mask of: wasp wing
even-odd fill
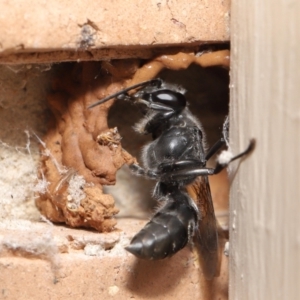
[[[194,241],[198,254],[200,262],[204,275],[206,279],[210,280],[214,277],[219,275],[220,264],[219,259],[219,250],[218,239],[217,222],[215,216],[214,210],[208,178],[207,176],[202,176],[197,178],[195,182],[187,188],[189,194],[197,205],[199,212],[199,218],[198,227],[195,233],[194,237]]]

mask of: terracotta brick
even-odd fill
[[[123,249],[134,235],[146,222],[130,219],[119,220],[117,227],[121,230],[103,234],[86,230],[75,229],[18,219],[18,216],[29,217],[38,212],[32,213],[32,198],[28,210],[24,210],[23,205],[30,201],[22,199],[16,192],[25,195],[24,191],[11,185],[11,190],[4,194],[12,198],[11,203],[2,200],[1,209],[4,216],[16,217],[14,221],[7,220],[0,223],[0,299],[7,299],[131,299],[227,299],[228,282],[227,271],[227,258],[223,255],[221,276],[210,283],[204,281],[197,259],[188,246],[170,259],[155,262],[138,260]],[[38,0],[28,6],[28,1],[11,0],[0,4],[0,63],[9,64],[90,60],[98,60],[129,57],[152,58],[154,54],[168,52],[209,42],[223,42],[229,40],[229,0],[195,1],[189,3],[183,0],[175,1],[82,1],[58,0],[46,1]],[[32,107],[31,116],[25,114],[26,106],[15,105],[10,99],[20,99],[24,102],[23,93],[27,93],[26,100],[34,98],[31,93],[32,85],[41,90],[37,99],[43,99],[48,81],[48,75],[39,73],[39,82],[44,80],[47,84],[36,84],[36,75],[18,67],[2,66],[2,70],[10,74],[5,79],[6,92],[12,96],[3,95],[6,119],[4,127],[10,129],[8,133],[1,136],[2,147],[6,152],[6,159],[19,149],[13,145],[20,145],[20,138],[16,135],[16,143],[7,143],[6,137],[12,136],[10,125],[12,118],[25,123],[13,130],[20,132],[29,126],[36,109],[42,110],[38,101]],[[29,151],[30,160],[38,161],[37,146],[33,154]],[[223,207],[224,202],[217,200],[217,209],[226,211],[227,206]],[[30,185],[34,180],[27,175],[20,178],[18,185],[23,187],[22,180],[30,178]],[[23,157],[17,162],[17,166],[28,164]],[[8,112],[15,112],[15,107],[20,107],[20,116]],[[44,124],[39,123],[37,134]],[[30,174],[34,177],[33,162]],[[18,74],[16,83],[12,74]],[[40,110],[37,115],[41,123]],[[229,191],[225,190],[226,198]],[[11,164],[8,160],[6,166]]]
[[[14,0],[7,2],[1,2],[0,7],[0,62],[16,63],[16,61],[55,61],[85,59],[95,60],[100,58],[127,57],[139,56],[144,57],[151,57],[153,48],[169,46],[186,46],[197,45],[202,42],[229,41],[229,0],[193,1],[188,3],[184,0],[174,1],[149,1],[145,0],[137,1],[84,1],[58,0],[46,1],[38,0],[29,6],[26,0]],[[149,50],[140,50],[145,47]]]
[[[202,279],[200,270],[196,258],[189,248],[185,248],[171,258],[160,261],[143,261],[137,259],[123,249],[133,235],[142,227],[145,222],[127,219],[119,220],[118,227],[124,230],[106,234],[51,225],[45,223],[13,222],[3,223],[0,230],[0,246],[2,250],[0,258],[0,289],[1,299],[111,299],[154,299],[211,299],[227,299],[227,259],[223,254],[223,270],[220,277],[208,284]],[[206,289],[212,284],[214,294],[207,294]]]

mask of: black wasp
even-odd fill
[[[188,108],[184,92],[180,87],[168,84],[159,79],[154,79],[134,85],[107,97],[89,106],[90,108],[103,103],[113,98],[132,101],[140,107],[144,117],[135,126],[136,131],[142,134],[151,134],[153,139],[143,150],[142,157],[144,168],[134,163],[130,167],[134,174],[157,181],[153,194],[156,199],[162,203],[161,207],[140,232],[135,235],[126,250],[140,258],[154,260],[172,256],[186,245],[192,239],[199,254],[204,275],[208,280],[218,275],[219,259],[217,226],[208,179],[208,175],[213,175],[218,173],[232,161],[250,153],[254,146],[253,140],[245,151],[222,162],[217,162],[215,168],[206,167],[207,160],[215,154],[225,143],[224,131],[223,136],[207,153],[204,148],[204,134],[200,123],[191,113]],[[195,196],[193,200],[187,190],[191,183]],[[128,92],[135,89],[139,90],[130,96]]]

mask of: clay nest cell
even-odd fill
[[[229,53],[226,49],[197,56],[193,53],[180,53],[173,55],[164,55],[147,62],[136,59],[118,60],[107,62],[90,62],[61,64],[57,70],[57,74],[52,83],[52,90],[47,99],[50,110],[48,131],[41,143],[41,162],[39,170],[39,193],[36,204],[43,215],[53,222],[65,223],[72,227],[85,227],[94,228],[100,232],[113,230],[116,223],[114,217],[118,212],[112,196],[103,192],[103,185],[114,185],[116,181],[116,172],[125,164],[136,162],[135,158],[122,148],[120,135],[117,128],[109,128],[107,121],[109,109],[115,100],[113,100],[92,109],[86,109],[89,105],[104,97],[134,84],[156,77],[159,72],[165,68],[175,70],[186,69],[190,64],[194,63],[204,67],[209,66],[229,66]]]

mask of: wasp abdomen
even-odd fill
[[[194,207],[190,204],[188,196],[184,193],[176,194],[173,200],[169,199],[164,207],[156,213],[152,219],[145,226],[139,233],[135,235],[130,245],[125,249],[140,258],[152,260],[162,259],[166,257],[171,256],[177,252],[185,246],[193,234],[197,221],[197,213]]]

